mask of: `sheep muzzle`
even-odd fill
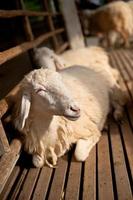
[[[65,117],[70,120],[72,121],[76,121],[80,116],[80,108],[76,105],[70,105],[69,107],[64,114],[64,118]]]

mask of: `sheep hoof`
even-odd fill
[[[88,141],[84,140],[83,141],[82,139],[78,141],[76,147],[74,154],[75,155],[75,159],[80,162],[84,162],[87,158],[89,154],[90,150]]]
[[[44,163],[44,158],[41,156],[36,154],[34,155],[33,156],[32,161],[34,166],[38,168],[43,167]]]
[[[114,119],[117,121],[121,121],[123,117],[123,110],[115,110],[114,113]]]
[[[47,160],[49,160],[49,164],[50,162],[54,167],[57,163],[57,157],[52,157]]]
[[[78,152],[74,151],[76,152],[74,153],[76,161],[80,162],[84,162],[87,158],[89,156],[88,152],[86,155],[86,152],[80,151],[82,152]]]
[[[46,164],[50,167],[52,168],[56,167],[57,161],[57,156],[54,151],[54,148],[53,147],[49,147],[47,154]]]

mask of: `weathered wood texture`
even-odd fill
[[[59,54],[63,52],[63,51],[69,47],[69,43],[67,42],[64,43],[64,44],[59,47],[56,51],[57,54]]]
[[[28,16],[24,16],[23,19],[23,24],[24,34],[26,38],[27,41],[33,41],[34,39],[34,35],[32,31],[32,27],[30,23],[30,20]],[[33,49],[29,49],[31,50],[28,50],[29,55],[32,65],[33,70],[35,68],[34,65],[34,53]],[[23,10],[25,9],[25,5],[23,0],[19,0],[18,4],[18,8],[22,9]]]
[[[24,16],[30,16],[28,17],[35,16],[42,16],[55,15],[59,15],[59,13],[51,14],[53,13],[47,12],[43,12],[35,11],[23,10],[19,9],[21,10],[0,10],[0,18],[10,18]]]
[[[74,0],[59,0],[59,1],[61,5],[62,12],[64,17],[65,23],[67,30],[69,40],[71,48],[73,49],[82,48],[85,46],[84,39],[81,28],[81,26],[78,16],[75,3],[74,4]]]
[[[22,26],[24,27],[26,38],[28,42],[25,42],[17,46],[11,48],[2,52],[0,52],[0,64],[2,64],[15,57],[29,50],[31,61],[33,64],[33,54],[32,50],[33,48],[38,46],[45,41],[52,37],[54,45],[54,47],[53,47],[55,51],[61,51],[60,46],[57,38],[57,34],[60,34],[64,32],[65,31],[64,27],[62,28],[58,28],[58,29],[54,27],[53,17],[60,15],[60,18],[63,18],[62,17],[61,13],[55,12],[57,13],[51,13],[49,9],[48,1],[46,0],[44,0],[42,1],[44,6],[42,7],[45,7],[46,11],[42,12],[36,11],[25,10],[25,5],[23,1],[24,0],[19,0],[17,5],[20,5],[17,7],[22,9],[14,10],[8,10],[10,11],[4,10],[0,10],[0,18],[5,18],[20,17],[20,15],[23,19],[23,23]],[[32,17],[35,16],[46,16],[48,20],[49,28],[50,26],[50,31],[45,33],[41,35],[37,38],[35,38],[33,33],[32,30],[31,24],[28,17]],[[64,44],[64,48],[61,49],[64,50],[66,46]]]
[[[6,134],[3,127],[1,120],[0,123],[0,143],[1,143],[0,147],[1,145],[0,152],[1,155],[10,151],[10,147],[7,139]]]
[[[0,102],[0,118],[5,114],[8,109],[8,104],[6,100],[7,99],[2,99]]]
[[[86,162],[82,163],[75,162],[72,152],[70,152],[65,156],[59,159],[57,168],[51,169],[45,166],[41,170],[32,168],[31,161],[25,157],[20,159],[16,166],[14,168],[0,196],[0,199],[4,200],[11,199],[13,200],[18,199],[23,199],[30,200],[28,199],[41,200],[45,199],[54,200],[58,199],[73,200],[81,199],[86,200],[118,200],[116,199],[125,200],[133,200],[133,102],[132,104],[133,94],[131,85],[132,81],[131,76],[131,71],[133,71],[132,64],[132,51],[126,50],[118,50],[110,53],[110,59],[112,66],[118,68],[120,71],[123,85],[129,99],[129,102],[125,108],[125,115],[122,123],[118,124],[109,118],[107,122],[107,126],[98,144],[92,150]],[[27,166],[27,162],[29,162],[28,168]]]
[[[28,50],[33,48],[37,46],[52,36],[56,34],[58,34],[64,32],[64,28],[62,28],[55,30],[55,31],[44,34],[40,36],[36,39],[34,41],[26,42],[23,43],[19,45],[9,49],[2,52],[0,52],[0,64],[2,64],[7,61],[27,51]]]
[[[10,152],[5,153],[1,158],[0,161],[0,192],[1,192],[8,178],[11,173],[13,168],[15,165],[15,164],[19,157],[21,146],[21,144],[19,140],[15,139],[14,139],[11,144],[10,147]]]

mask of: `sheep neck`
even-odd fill
[[[53,120],[53,115],[48,113],[44,111],[42,112],[43,111],[40,112],[34,112],[31,114],[32,118],[32,120],[35,124],[36,122],[39,123],[40,121],[41,125],[40,123],[41,127],[43,127],[44,129],[44,126],[47,131],[49,127],[50,127],[51,123]],[[36,115],[34,114],[36,113]],[[41,122],[40,120],[41,118]]]

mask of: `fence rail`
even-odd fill
[[[21,54],[22,53],[26,52],[26,51],[31,49],[37,46],[43,42],[47,39],[53,36],[53,35],[61,33],[65,31],[65,29],[63,28],[59,28],[61,29],[58,29],[52,32],[46,33],[40,36],[34,40],[29,42],[25,42],[21,44],[11,48],[2,52],[0,52],[0,64],[2,64],[15,57]]]
[[[53,13],[42,11],[43,12],[37,11],[23,10],[0,10],[0,18],[11,18],[23,16],[30,16],[28,17],[37,16],[45,16],[43,17],[48,16],[54,16],[61,15],[61,13]]]

